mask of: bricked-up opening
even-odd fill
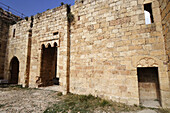
[[[9,83],[12,84],[18,84],[18,80],[19,70],[19,61],[17,57],[13,57],[10,63],[10,78]]]
[[[152,10],[152,3],[147,3],[149,4],[144,4],[144,8],[145,20],[145,24],[150,24],[154,22]]]
[[[55,42],[54,47],[51,47],[50,43],[46,49],[44,45],[42,45],[42,51],[41,66],[41,72],[40,74],[41,82],[40,86],[48,86],[55,85],[59,85],[59,78],[56,77],[57,69],[57,45]]]
[[[139,95],[140,103],[142,104],[147,101],[158,102],[159,105],[160,103],[160,89],[159,85],[158,72],[158,68],[156,67],[144,67],[140,68],[137,68],[138,81],[139,91]]]

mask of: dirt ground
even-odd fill
[[[59,101],[59,98],[56,98],[56,96],[58,92],[44,90],[30,89],[25,89],[14,87],[9,87],[7,88],[0,88],[0,113],[40,113],[44,112],[46,108],[51,106],[58,101]]]
[[[52,106],[61,100],[61,97],[56,95],[59,93],[55,91],[51,91],[39,89],[34,89],[22,88],[17,86],[13,87],[5,86],[5,87],[0,86],[0,113],[42,113],[48,108]],[[154,110],[149,109],[145,109],[140,111],[126,112],[119,112],[122,113],[161,113]],[[100,110],[96,112],[99,113],[105,113],[100,111],[102,110]]]

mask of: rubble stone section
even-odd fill
[[[90,94],[115,101],[125,103],[131,105],[135,104],[139,105],[140,101],[139,96],[139,85],[137,72],[137,68],[156,67],[158,70],[158,77],[160,88],[158,89],[160,93],[160,99],[162,107],[170,107],[170,91],[168,71],[168,65],[167,48],[168,42],[163,39],[169,35],[165,32],[164,23],[162,28],[162,21],[165,20],[161,18],[160,3],[156,0],[107,0],[107,2],[103,0],[76,0],[75,5],[71,7],[71,12],[70,14],[68,7],[65,5],[49,10],[31,17],[27,20],[23,20],[14,25],[10,26],[8,42],[5,63],[5,69],[4,79],[10,79],[10,62],[13,57],[17,57],[20,63],[19,68],[19,83],[24,86],[35,87],[41,86],[42,82],[41,74],[43,53],[42,44],[48,49],[48,45],[57,45],[57,57],[56,76],[59,80],[60,85],[56,87],[61,90],[65,94],[69,92],[77,94]],[[152,3],[152,14],[153,12],[154,23],[146,25],[145,23],[144,10],[144,4],[148,3]],[[69,16],[70,18],[72,13],[74,16],[74,21],[70,23]],[[45,78],[48,78],[48,73]],[[48,67],[54,67],[46,65]]]

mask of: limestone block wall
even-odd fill
[[[4,66],[5,56],[7,44],[8,36],[8,32],[10,23],[11,22],[7,20],[2,17],[0,17],[0,79],[1,79],[5,78],[3,77],[4,73]]]
[[[67,36],[68,31],[67,13],[67,7],[65,4],[64,6],[58,7],[47,11],[40,14],[38,14],[33,17],[34,19],[32,31],[32,37],[31,56],[30,72],[29,81],[29,86],[32,87],[38,87],[38,86],[41,82],[40,70],[41,70],[42,45],[46,45],[45,46],[47,49],[48,45],[51,45],[51,47],[54,47],[54,44],[57,43],[57,74],[56,76],[60,78],[60,85],[65,93],[66,93],[67,85],[66,80],[67,82],[67,42],[68,34]]]
[[[162,19],[163,33],[163,34],[165,38],[166,50],[166,54],[167,52],[168,58],[169,58],[167,64],[168,62],[168,67],[169,79],[170,82],[170,12],[169,14],[170,8],[170,1],[168,0],[158,0],[160,5],[161,15]]]
[[[107,2],[103,0],[86,0],[82,1],[76,1],[76,4],[71,8],[75,18],[75,20],[72,24],[71,29],[71,37],[70,78],[70,92],[80,94],[91,94],[105,98],[111,99],[115,101],[122,102],[128,104],[139,104],[139,93],[138,84],[137,67],[158,67],[158,69],[161,97],[161,103],[163,107],[167,107],[169,102],[169,85],[167,69],[167,64],[165,63],[168,60],[165,52],[165,46],[161,23],[161,17],[159,8],[159,4],[157,0],[107,0]],[[154,20],[154,23],[145,26],[144,7],[144,3],[152,3],[152,8]]]
[[[18,84],[26,85],[25,84],[26,69],[27,55],[28,40],[28,36],[29,32],[28,31],[30,27],[30,18],[27,22],[27,20],[23,20],[18,22],[14,25],[11,25],[9,29],[9,36],[6,51],[5,63],[4,76],[5,79],[10,80],[10,63],[13,57],[17,57],[17,58],[19,61],[19,77]]]

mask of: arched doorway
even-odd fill
[[[18,80],[19,70],[19,61],[17,57],[13,57],[10,63],[10,78],[9,83],[12,84],[18,84]]]

